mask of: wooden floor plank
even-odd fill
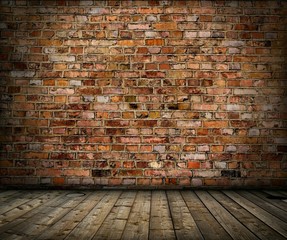
[[[284,191],[270,190],[266,190],[262,191],[272,196],[281,196],[286,197],[287,195]]]
[[[87,197],[83,199],[82,200],[78,205],[78,206],[74,208],[66,215],[59,221],[50,227],[39,236],[38,235],[37,239],[58,239],[56,240],[64,239],[89,213],[94,206],[102,199],[105,194],[105,192],[103,191],[99,191],[95,193],[89,192],[85,192],[86,195],[87,193]]]
[[[0,206],[2,210],[0,217],[0,239],[6,240],[13,239],[30,240],[51,239],[55,240],[98,239],[169,239],[245,239],[275,239],[279,240],[287,239],[286,203],[281,200],[272,200],[265,197],[269,194],[285,195],[280,191],[221,191],[211,190],[207,191],[201,190],[194,191],[174,190],[133,191],[127,190],[117,190],[81,191],[84,195],[75,196],[76,191],[32,191],[0,191]]]
[[[92,239],[108,215],[121,194],[121,191],[112,191],[110,192],[106,191],[105,194],[101,200],[95,204],[95,205],[86,217],[71,231],[67,237],[67,239]]]
[[[271,195],[272,196],[282,197],[285,198],[281,200],[286,203],[287,203],[287,198],[286,200],[287,196],[287,191],[282,191],[284,190],[278,191],[279,190],[273,191],[275,190],[271,191],[273,190],[265,190],[264,192]]]
[[[36,198],[22,204],[17,207],[10,210],[0,215],[0,227],[8,223],[13,221],[13,220],[21,218],[21,216],[22,216],[32,210],[44,204],[52,198],[53,198],[60,195],[54,192],[43,192],[42,195],[41,195]]]
[[[247,191],[237,191],[240,195],[252,202],[261,208],[270,213],[276,217],[280,219],[285,222],[287,222],[287,214],[286,212],[281,210],[277,207],[267,201],[266,200],[256,196],[251,193]]]
[[[27,223],[28,219],[32,218],[36,215],[45,210],[51,204],[55,202],[60,200],[64,201],[63,198],[63,192],[58,191],[54,191],[51,193],[47,194],[48,198],[46,202],[45,202],[41,205],[29,211],[22,215],[18,218],[10,222],[5,222],[7,223],[0,227],[0,239],[6,239],[2,237],[7,233],[12,234],[10,233],[20,236],[17,238],[21,238],[21,235],[23,239],[28,238],[20,232],[18,232],[18,229],[21,229],[21,224]],[[5,221],[5,220],[6,219],[2,220]]]
[[[218,202],[207,192],[205,191],[197,190],[199,191],[195,191],[197,195],[217,220],[233,239],[249,240],[258,239],[258,238],[243,225],[234,217]]]
[[[1,190],[0,193],[0,202],[4,201],[11,197],[12,196],[13,198],[13,195],[19,194],[19,191],[17,190]]]
[[[128,192],[123,192],[122,194],[116,203],[96,234],[93,239],[107,239],[112,240],[121,239],[124,229],[129,217],[132,206],[136,196],[136,191],[126,191]]]
[[[150,210],[151,192],[149,191],[138,191],[133,205],[126,225],[122,236],[122,239],[128,240],[132,240],[136,239],[140,240],[144,239],[148,239],[149,233],[149,222]]]
[[[152,191],[151,205],[150,222],[150,231],[149,238],[152,239],[176,239],[175,233],[173,229],[173,224],[172,219],[170,214],[169,205],[165,191]]]
[[[179,193],[178,191],[168,191],[167,194],[169,203],[175,231],[176,233],[177,239],[203,239],[203,237],[187,207],[182,197]]]
[[[279,199],[270,199],[268,198],[270,195],[262,191],[251,191],[251,193],[257,196],[263,200],[277,207],[287,215],[287,202],[285,202]]]
[[[205,240],[206,239],[214,240],[219,239],[217,240],[226,239],[232,239],[231,237],[217,221],[196,195],[193,191],[181,191],[181,193],[191,214],[200,230]]]
[[[244,198],[244,197],[233,191],[224,191],[224,193],[236,202],[262,221],[266,224],[268,225],[286,238],[287,238],[287,224],[278,218],[261,208],[255,204]]]
[[[4,200],[0,206],[0,214],[2,214],[11,210],[31,200],[32,199],[36,198],[44,194],[40,191],[35,191],[31,192],[19,191],[19,193],[11,195],[6,199]]]
[[[66,195],[66,194],[62,194],[64,195],[61,195],[61,201],[55,201],[59,203],[60,203],[57,207],[53,206],[56,203],[54,202],[47,206],[43,209],[24,221],[25,222],[19,223],[15,232],[19,235],[23,235],[25,239],[28,238],[33,238],[40,235],[41,234],[46,230],[53,224],[58,221],[62,218],[73,208],[78,205],[81,200],[81,198],[71,198]]]
[[[273,239],[284,240],[285,238],[279,234],[267,225],[255,217],[245,209],[220,191],[209,191],[210,194],[226,209],[238,220],[244,225],[258,237],[263,240],[268,240]]]
[[[287,197],[287,191],[284,191],[283,190],[279,191],[281,194]]]
[[[11,233],[4,233],[2,234],[1,235],[1,239],[6,240],[22,240],[23,238],[23,236],[18,235]]]

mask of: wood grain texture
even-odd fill
[[[171,240],[176,239],[205,239],[209,240],[218,239],[258,239],[267,240],[271,239],[281,240],[286,239],[287,234],[286,211],[286,201],[267,198],[271,192],[274,195],[282,195],[282,192],[272,191],[227,191],[211,190],[207,191],[199,190],[194,191],[188,190],[106,190],[93,191],[83,190],[78,194],[73,191],[16,191],[0,191],[0,239],[11,240],[19,239],[23,240],[30,239],[46,240],[51,239],[64,240],[89,239],[111,239],[115,240],[138,239],[148,240],[161,239]]]

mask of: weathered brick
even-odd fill
[[[11,73],[11,77],[25,77],[30,78],[35,76],[35,71],[31,71],[27,70],[28,71],[12,71]]]
[[[200,31],[199,33],[198,31],[198,36],[201,38],[209,38],[211,36],[211,32],[207,31]]]
[[[178,121],[177,124],[178,127],[187,127],[192,128],[196,127],[194,128],[200,127],[202,126],[202,122],[200,121],[188,121],[180,120],[182,121]]]
[[[145,42],[146,45],[148,46],[152,46],[156,45],[159,46],[164,45],[164,39],[147,39]]]
[[[224,177],[241,177],[241,173],[240,171],[232,170],[222,170],[221,172],[221,176]]]
[[[62,45],[62,41],[60,40],[53,40],[43,39],[39,39],[38,41],[38,45],[43,46],[60,46]]]
[[[18,185],[78,186],[109,185],[171,187],[175,185],[198,187],[207,186],[226,187],[275,186],[286,186],[286,124],[285,95],[284,85],[286,52],[284,42],[286,30],[280,16],[286,15],[284,6],[275,1],[268,2],[268,8],[264,1],[181,1],[77,1],[26,1],[5,1],[2,8],[0,60],[1,94],[1,120],[0,139],[3,144],[0,153],[2,182]]]
[[[90,175],[90,170],[86,169],[65,169],[63,172],[64,175],[67,176],[79,176],[86,177]]]
[[[181,159],[184,160],[204,160],[206,159],[206,155],[202,153],[195,153],[197,154],[193,153],[189,153],[187,154],[182,154]]]
[[[144,30],[142,29],[146,30],[151,28],[150,24],[128,24],[128,29],[135,30]]]
[[[195,31],[185,31],[184,34],[184,38],[196,38],[198,35],[199,34]]]
[[[120,46],[125,46],[129,47],[136,46],[144,45],[144,42],[141,40],[119,40],[117,44]]]
[[[216,120],[212,121],[203,121],[203,127],[208,128],[221,128],[228,127],[228,121],[225,121]]]
[[[55,62],[74,62],[76,60],[75,56],[71,56],[55,55],[51,55],[50,57],[50,61]]]
[[[199,169],[200,167],[200,162],[196,162],[192,161],[191,163],[191,161],[187,163],[187,167],[190,169]]]
[[[48,153],[38,152],[27,152],[23,154],[23,157],[29,159],[47,159],[48,157]]]
[[[101,169],[103,170],[97,169],[92,169],[92,171],[91,176],[94,177],[106,177],[111,176],[111,170]]]
[[[177,29],[177,24],[174,22],[165,22],[163,23],[154,23],[153,25],[154,29],[159,30],[173,30]]]

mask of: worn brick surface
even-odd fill
[[[0,186],[25,185],[48,186],[83,186],[90,187],[123,185],[129,187],[159,186],[222,187],[287,187],[287,133],[286,80],[287,1],[261,1],[141,0],[137,1],[111,0],[70,1],[66,0],[2,0],[0,7],[0,67],[1,117]]]

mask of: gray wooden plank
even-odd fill
[[[23,238],[23,236],[14,234],[15,233],[4,233],[1,235],[1,239],[6,240],[22,240]]]
[[[89,213],[92,209],[103,197],[106,194],[105,191],[99,191],[95,192],[86,192],[87,196],[86,198],[82,199],[82,201],[77,206],[67,213],[64,217],[44,231],[41,235],[36,238],[39,239],[63,239],[82,221]]]
[[[101,226],[96,234],[93,239],[108,239],[110,240],[121,239],[124,229],[131,211],[132,205],[135,199],[136,195],[136,191],[126,191],[122,193],[122,194]]]
[[[238,220],[244,225],[258,237],[263,240],[268,240],[273,239],[284,240],[285,238],[279,234],[267,225],[265,224],[260,220],[255,217],[249,212],[220,191],[209,191],[210,194],[226,209]]]
[[[58,193],[53,192],[55,193],[47,192],[46,191],[41,193],[43,194],[39,196],[38,197],[24,203],[0,215],[0,226],[2,226],[18,218],[27,213],[33,209],[35,209],[48,201],[52,198],[54,198],[60,194]]]
[[[195,191],[195,192],[200,199],[221,225],[229,234],[232,238],[236,240],[237,239],[245,240],[250,239],[250,240],[259,239],[243,225],[234,217],[218,202],[211,196],[208,192],[200,190]]]
[[[97,232],[108,215],[121,194],[121,191],[106,191],[104,196],[95,206],[89,213],[67,236],[66,239],[86,239],[84,240],[92,239]]]
[[[5,192],[1,203],[8,204],[10,210],[0,214],[0,239],[34,239],[146,239],[197,239],[191,226],[196,228],[200,237],[207,239],[230,239],[230,235],[235,239],[256,239],[256,235],[261,239],[286,239],[285,234],[287,230],[286,222],[282,221],[287,208],[281,207],[287,204],[282,201],[275,204],[270,200],[263,198],[268,193],[261,191],[252,191],[252,195],[245,191],[234,192],[233,198],[227,194],[234,191],[212,191],[200,193],[201,191],[145,191],[99,191],[91,192],[82,198],[71,199],[66,194],[72,191],[34,191],[30,192],[20,191],[11,193]],[[246,229],[249,229],[250,235],[246,237]],[[281,220],[275,217],[277,213],[281,216]],[[276,191],[270,191],[281,195],[283,193]]]
[[[167,201],[166,191],[152,191],[151,203],[150,224],[150,229],[149,238],[152,239],[176,239],[176,237],[175,233],[173,229],[173,224],[169,208],[168,199]]]
[[[274,216],[268,212],[243,197],[237,193],[233,191],[224,191],[224,193],[236,202],[262,221],[266,224],[268,225],[286,238],[287,238],[287,224],[278,218]]]
[[[225,239],[232,239],[231,237],[225,230],[217,221],[214,217],[209,211],[206,207],[196,195],[193,191],[181,191],[181,193],[192,216],[197,225],[201,232],[204,238],[205,239],[216,240],[216,239],[220,240]]]
[[[0,210],[0,214],[2,214],[11,210],[12,209],[17,207],[31,200],[32,199],[36,198],[44,194],[40,191],[34,191],[30,192],[26,191],[20,191],[17,193],[12,195],[8,198],[3,201],[1,201]]]
[[[270,195],[275,196],[281,196],[286,197],[287,195],[287,193],[283,191],[273,190],[266,190],[262,191]]]
[[[278,191],[280,190],[266,190],[263,192],[267,192],[266,193],[271,195],[274,196],[282,197],[286,198],[287,196],[287,191],[282,191],[284,190]],[[284,199],[281,201],[287,203],[287,199]]]
[[[116,208],[117,207],[121,206],[132,207],[135,199],[135,197],[137,193],[136,189],[135,191],[132,191],[128,190],[130,191],[125,191],[119,198],[115,204]]]
[[[4,201],[9,198],[13,197],[13,195],[19,194],[19,191],[17,190],[1,190],[0,193],[0,204],[3,200]]]
[[[53,192],[49,192],[48,196],[49,196],[46,202],[36,208],[34,208],[19,217],[8,223],[0,227],[0,239],[5,239],[4,235],[8,234],[17,236],[17,239],[30,239],[32,238],[25,234],[20,231],[17,230],[21,228],[21,224],[26,223],[27,223],[30,218],[32,218],[40,212],[45,210],[47,206],[52,203],[59,200],[59,199],[63,199],[62,194],[63,196],[63,191],[51,191]]]
[[[174,227],[176,233],[177,239],[203,239],[203,237],[192,216],[182,197],[179,193],[179,191],[167,191],[167,193],[170,209]]]
[[[277,207],[267,201],[266,200],[256,196],[247,191],[242,191],[237,191],[240,195],[252,202],[261,208],[275,216],[285,222],[287,222],[287,214],[285,211],[279,210],[281,209]]]
[[[287,196],[287,191],[285,191],[281,190],[280,192],[286,196]]]
[[[150,208],[151,192],[149,191],[138,191],[127,222],[122,236],[122,239],[129,240],[129,239],[133,240],[138,239],[148,239],[149,233],[149,226]]]
[[[57,200],[47,205],[42,209],[31,216],[24,221],[18,224],[17,227],[13,229],[15,233],[19,235],[23,235],[23,238],[33,238],[37,236],[47,229],[48,227],[56,222],[68,213],[71,209],[79,204],[80,198],[70,198],[65,194],[61,195],[61,199],[57,199]],[[57,207],[54,206],[55,202],[62,203]]]
[[[2,234],[6,233],[5,232],[10,230],[12,232],[19,227],[17,226],[25,221],[35,215],[42,210],[43,210],[52,203],[59,200],[60,199],[62,199],[62,196],[63,192],[60,193],[60,191],[52,191],[54,192],[49,192],[47,199],[49,201],[46,201],[41,205],[40,206],[29,211],[17,218],[10,222],[4,222],[6,223],[2,225],[4,226],[0,226],[0,239],[2,238]]]
[[[286,214],[287,210],[287,202],[285,202],[279,199],[269,199],[268,196],[270,196],[270,195],[263,191],[249,191],[253,194],[257,196],[267,202],[277,207]]]

